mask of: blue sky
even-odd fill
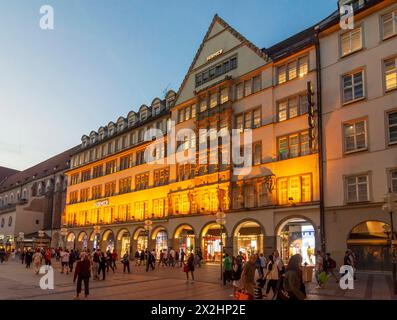
[[[137,110],[142,103],[150,104],[155,96],[162,97],[167,88],[177,90],[210,23],[214,14],[218,14],[247,38],[260,47],[268,47],[296,33],[317,22],[336,9],[337,0],[167,0],[11,0],[0,0],[0,165],[22,170],[78,144],[82,135],[87,134],[121,115],[125,116],[131,110]],[[54,7],[55,29],[50,32],[39,29],[40,7],[46,3]]]

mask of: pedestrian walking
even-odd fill
[[[69,261],[70,255],[68,250],[66,248],[66,250],[62,252],[61,257],[61,274],[63,274],[66,267],[66,274],[69,274]]]
[[[123,273],[125,273],[127,269],[128,273],[130,273],[130,266],[129,255],[127,251],[126,251],[124,255],[123,256],[122,260],[123,266]]]
[[[223,272],[223,284],[226,285],[226,282],[231,282],[232,280],[232,261],[228,254],[229,253],[225,253],[225,256],[223,260],[224,271]]]
[[[85,298],[87,298],[89,294],[89,281],[91,274],[91,266],[87,253],[83,252],[81,255],[81,260],[78,261],[76,265],[73,282],[74,281],[75,283],[77,278],[76,297],[74,298],[78,299],[81,292],[82,286],[82,282],[84,282],[84,288]]]
[[[186,255],[183,249],[181,249],[180,258],[180,266],[181,268],[184,264],[185,259],[185,255]]]
[[[135,252],[135,257],[134,255],[135,261],[135,266],[138,266],[140,259],[140,254],[138,250]]]
[[[148,272],[150,267],[153,271],[155,268],[155,257],[154,252],[147,251],[147,259],[146,272]]]
[[[26,251],[24,248],[21,254],[21,262],[23,265],[25,261]]]
[[[252,254],[249,260],[245,263],[244,268],[241,275],[242,287],[243,292],[248,295],[248,300],[253,300],[254,296],[254,287],[256,286],[255,279],[255,272],[256,268],[255,265],[257,257],[256,254]]]
[[[326,271],[327,275],[329,274],[337,281],[335,282],[339,282],[339,280],[336,275],[335,268],[336,270],[336,261],[333,259],[332,258],[330,253],[327,253],[326,256],[326,264],[325,262],[326,267]]]
[[[146,252],[142,249],[140,254],[140,258],[139,263],[140,266],[145,264],[145,262]]]
[[[32,260],[33,253],[30,248],[29,250],[28,248],[28,250],[25,257],[26,267],[26,268],[30,268]]]
[[[44,256],[45,261],[45,265],[50,266],[51,266],[51,260],[52,254],[50,249],[48,247],[45,251]]]
[[[102,271],[102,280],[105,280],[106,270],[107,261],[105,256],[104,252],[101,252],[101,254],[99,258],[100,262],[99,260],[98,277]]]
[[[195,258],[193,253],[190,253],[190,254],[187,260],[186,264],[184,264],[184,268],[183,270],[186,274],[187,283],[189,280],[189,271],[191,275],[191,283],[194,283],[194,278],[195,262]]]
[[[112,269],[113,273],[115,273],[115,268],[114,270],[112,259],[112,255],[109,249],[106,254],[106,271],[109,272],[109,269]]]
[[[315,277],[318,285],[317,285],[316,289],[319,289],[324,287],[324,285],[320,279],[320,275],[324,270],[323,265],[324,267],[324,261],[323,257],[322,252],[318,250],[317,253],[316,257],[315,272]]]
[[[169,254],[169,265],[173,267],[175,266],[175,251],[171,246]]]
[[[243,266],[240,260],[239,260],[235,257],[233,257],[233,264],[232,268],[233,270],[232,274],[234,293],[233,291],[233,296],[236,297],[237,297],[237,292],[239,292],[241,290],[242,286],[241,280],[241,276],[243,268]]]
[[[0,248],[0,263],[3,264],[4,260],[5,262],[6,253],[4,249],[5,248]]]
[[[93,253],[92,260],[92,266],[93,280],[98,280],[99,267],[100,261],[100,249],[96,249]]]
[[[117,270],[117,267],[116,262],[118,258],[118,255],[115,249],[114,249],[111,256],[112,258],[112,260],[113,272],[116,268]]]
[[[260,271],[262,275],[263,278],[265,278],[265,270],[267,266],[267,263],[266,258],[265,258],[263,253],[262,252],[259,256],[260,264]]]
[[[69,267],[70,273],[73,273],[73,268],[74,264],[77,259],[76,258],[75,253],[72,249],[69,255]]]
[[[35,253],[34,253],[32,257],[34,270],[36,274],[39,274],[40,269],[42,262],[42,256],[40,252],[40,249],[37,249]]]
[[[269,261],[267,265],[266,273],[265,278],[267,281],[267,286],[265,296],[266,298],[270,291],[270,290],[271,288],[273,292],[273,296],[272,299],[276,298],[277,292],[277,285],[279,278],[279,271],[276,264],[275,263],[273,255],[269,255]]]

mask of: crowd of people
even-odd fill
[[[39,248],[35,250],[30,249],[14,252],[20,259],[27,269],[33,268],[34,272],[38,275],[42,264],[51,266],[53,259],[59,264],[61,274],[73,274],[73,281],[77,282],[76,291],[77,300],[81,294],[83,282],[85,298],[89,295],[89,279],[104,281],[110,270],[115,273],[119,259],[123,267],[123,273],[131,273],[130,261],[135,259],[135,266],[144,266],[147,272],[162,268],[181,268],[186,275],[186,281],[194,283],[194,272],[196,267],[201,268],[203,257],[201,249],[197,249],[195,253],[187,252],[183,249],[177,250],[171,248],[157,251],[147,249],[135,252],[132,258],[127,250],[120,259],[115,250],[103,252],[98,248],[92,251],[88,249],[81,252],[79,250],[66,249]],[[289,300],[300,300],[306,298],[305,282],[302,265],[302,257],[298,254],[291,256],[286,266],[282,260],[278,251],[274,250],[273,254],[266,257],[262,254],[252,254],[248,257],[242,251],[236,256],[230,257],[228,253],[223,254],[223,284],[230,283],[234,289],[233,295],[237,299],[261,299],[265,298]],[[314,269],[314,277],[318,284],[317,288],[325,288],[330,277],[339,282],[335,261],[330,254],[317,251]],[[352,250],[346,250],[343,265],[349,265],[355,270],[357,259]],[[0,249],[0,262],[6,261],[6,253]]]

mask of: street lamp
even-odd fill
[[[216,223],[220,225],[220,246],[221,252],[220,263],[221,281],[223,278],[223,240],[222,238],[224,226],[226,222],[226,215],[224,212],[220,211],[218,211],[216,215]]]
[[[152,221],[150,219],[146,219],[144,223],[145,224],[144,226],[144,230],[145,228],[148,237],[147,246],[148,248],[149,244],[150,236],[150,232],[153,226],[152,225]]]
[[[65,251],[66,247],[66,237],[68,230],[66,227],[62,227],[60,231],[60,233],[62,237],[63,241],[62,239],[63,243],[63,248]]]
[[[22,255],[23,248],[24,236],[24,232],[19,232],[18,237],[19,244],[20,248],[20,252]]]
[[[397,198],[397,194],[393,193],[390,188],[388,192],[384,197],[385,204],[383,205],[382,209],[385,213],[389,213],[390,215],[391,227],[391,238],[392,260],[392,273],[394,290],[394,294],[397,294],[397,285],[396,274],[397,270],[396,261],[396,252],[397,240],[394,240],[394,236],[393,215],[393,211],[397,208],[396,204]]]

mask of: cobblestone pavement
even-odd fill
[[[195,272],[195,283],[187,282],[181,268],[157,268],[153,271],[146,272],[144,267],[136,266],[132,262],[131,267],[131,274],[122,274],[120,263],[115,273],[110,270],[105,281],[90,281],[90,294],[89,299],[108,300],[112,299],[129,300],[218,300],[233,300],[232,294],[233,288],[229,285],[223,286],[220,282],[220,267],[216,265],[206,265],[201,268],[197,268]],[[27,269],[18,261],[9,261],[0,265],[0,299],[28,299],[32,300],[41,299],[73,299],[75,292],[75,286],[72,275],[60,274],[60,262],[53,261],[55,278],[53,290],[41,290],[39,284],[41,275],[36,275],[32,269]],[[361,300],[380,299],[397,299],[392,293],[391,273],[367,272],[358,274],[354,290],[342,290],[334,280],[330,280],[325,289],[316,289],[314,283],[307,283],[308,300],[348,300],[357,299]],[[272,298],[270,293],[267,299]]]

